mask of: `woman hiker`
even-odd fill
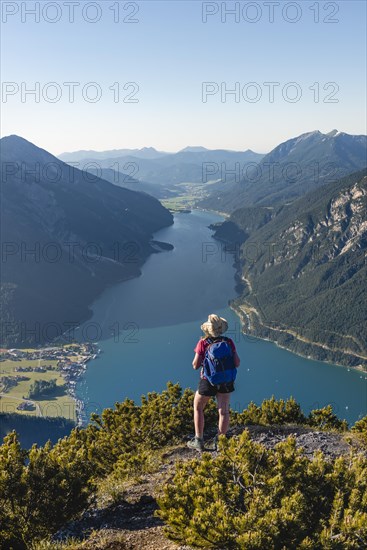
[[[199,384],[194,399],[194,414],[195,438],[187,443],[189,447],[200,451],[204,450],[204,442],[203,438],[204,426],[204,409],[210,398],[216,396],[219,418],[218,431],[218,435],[226,435],[229,425],[229,409],[230,395],[234,390],[234,382],[223,383],[219,385],[212,385],[208,380],[205,375],[203,363],[206,350],[213,341],[218,341],[226,339],[233,353],[233,361],[236,368],[239,366],[240,362],[233,340],[222,336],[228,329],[228,324],[225,319],[214,314],[208,315],[208,321],[201,325],[201,329],[205,335],[198,342],[194,349],[195,355],[192,364],[195,370],[201,367]]]

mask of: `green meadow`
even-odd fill
[[[29,415],[47,417],[64,417],[70,420],[76,420],[75,409],[75,402],[67,393],[67,387],[64,380],[59,371],[56,370],[57,360],[37,360],[20,359],[15,361],[9,360],[0,362],[0,379],[4,376],[26,376],[28,380],[19,382],[4,393],[2,389],[0,389],[0,413],[16,413],[24,415]],[[31,384],[36,380],[44,380],[48,381],[52,379],[56,379],[56,387],[55,391],[36,400],[31,400],[36,406],[35,410],[29,411],[18,410],[17,407],[28,395]],[[28,367],[26,366],[47,368],[47,372],[16,372],[15,367]],[[0,388],[2,387],[1,380],[0,381]]]

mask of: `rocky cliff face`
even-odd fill
[[[329,250],[328,259],[332,259],[347,252],[351,249],[355,251],[358,249],[365,250],[364,242],[366,238],[367,228],[366,212],[367,212],[367,177],[339,194],[336,198],[331,201],[329,213],[326,219],[319,222],[315,229],[317,237],[321,235],[324,228],[328,229],[335,234],[335,243],[332,250]]]
[[[361,254],[362,256],[366,253],[367,223],[366,215],[367,209],[367,176],[348,188],[340,191],[335,197],[331,198],[325,212],[318,218],[307,213],[294,221],[286,228],[280,231],[276,241],[282,245],[274,247],[274,254],[271,261],[265,263],[265,267],[296,259],[303,250],[310,249],[312,253],[307,253],[304,265],[300,264],[299,269],[293,276],[301,277],[307,270],[314,270],[316,266],[332,261],[349,252],[355,256]]]

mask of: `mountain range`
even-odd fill
[[[236,163],[242,167],[250,163],[258,163],[263,156],[250,150],[243,151],[211,150],[198,146],[193,147],[187,147],[176,153],[164,153],[156,151],[147,155],[146,149],[138,150],[123,150],[99,152],[82,151],[73,153],[64,153],[58,157],[66,162],[80,162],[80,168],[87,170],[92,166],[102,169],[108,169],[123,173],[127,173],[136,180],[164,186],[168,190],[167,197],[182,192],[177,186],[183,183],[205,184],[210,180],[221,180],[221,167],[224,166],[228,171],[236,169]],[[228,180],[234,179],[234,175],[228,174]]]
[[[221,149],[210,150],[200,146],[189,146],[176,153],[167,153],[148,147],[141,149],[125,149],[99,152],[91,151],[79,151],[72,153],[63,153],[59,158],[67,162],[78,162],[81,168],[87,171],[104,171],[103,177],[114,183],[125,185],[131,189],[143,190],[160,199],[168,199],[193,193],[193,197],[199,207],[231,213],[240,206],[273,206],[293,201],[304,194],[325,184],[334,182],[344,176],[367,166],[367,137],[363,135],[352,135],[334,130],[325,134],[315,130],[289,139],[278,145],[266,155],[255,153],[249,149],[245,151],[233,151]],[[141,182],[140,188],[137,182]]]
[[[59,159],[65,162],[71,162],[88,159],[110,159],[118,157],[134,156],[135,158],[152,159],[159,158],[170,154],[170,153],[158,151],[152,147],[146,147],[139,149],[116,149],[104,151],[86,150],[82,150],[71,152],[67,152],[57,155]]]
[[[72,167],[20,137],[13,135],[0,140],[2,177],[1,182],[1,223],[2,257],[1,292],[1,346],[19,346],[25,344],[41,344],[53,334],[64,332],[69,324],[78,324],[92,315],[88,307],[106,286],[139,275],[141,266],[150,254],[172,246],[152,241],[152,233],[173,223],[172,214],[150,195],[116,186],[107,181]]]
[[[248,151],[208,150],[199,146],[190,146],[177,153],[168,154],[149,148],[138,150],[115,150],[116,155],[130,155],[112,157],[113,151],[100,152],[100,158],[88,158],[90,151],[76,152],[72,162],[80,162],[82,170],[68,164],[20,137],[10,136],[0,140],[2,163],[2,217],[2,270],[1,301],[3,325],[1,343],[5,346],[34,341],[35,337],[27,328],[36,325],[77,323],[91,315],[88,307],[106,286],[140,274],[140,266],[150,254],[170,246],[152,241],[152,233],[174,222],[172,214],[156,200],[188,193],[183,181],[196,182],[207,192],[205,198],[197,203],[199,207],[230,212],[230,217],[224,223],[214,224],[215,236],[235,251],[239,297],[231,305],[243,319],[247,332],[273,340],[301,354],[352,366],[367,365],[366,303],[365,288],[366,274],[366,136],[353,136],[334,130],[326,134],[316,131],[306,133],[280,144],[265,156]],[[247,177],[239,182],[233,175],[224,183],[220,167],[230,170],[234,162],[247,167]],[[203,182],[203,163],[210,163],[219,170],[205,186]],[[30,333],[24,338],[22,326]],[[9,335],[8,326],[17,328]]]

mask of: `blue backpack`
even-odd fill
[[[233,382],[236,378],[237,370],[234,363],[234,354],[230,344],[228,338],[224,337],[220,337],[220,340],[211,338],[207,338],[209,344],[206,350],[203,364],[205,376],[212,385],[219,385],[225,383]]]

